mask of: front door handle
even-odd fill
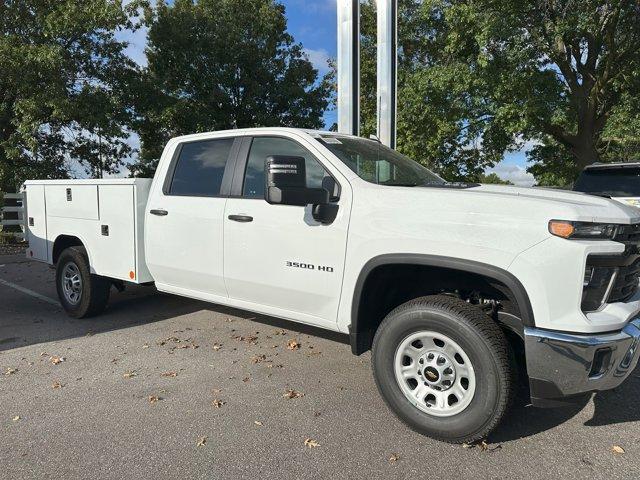
[[[230,215],[229,214],[228,219],[234,221],[244,223],[252,222],[253,221],[253,217],[252,216],[244,215]]]
[[[154,209],[150,210],[151,215],[164,216],[168,215],[168,211],[167,211],[163,209]]]

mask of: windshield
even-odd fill
[[[604,195],[618,197],[635,197],[640,196],[640,167],[625,167],[619,168],[587,169],[581,173],[574,186],[574,190],[587,193]]]
[[[408,186],[445,185],[445,181],[435,174],[407,157],[373,140],[342,136],[327,136],[316,137],[320,142],[361,178],[369,182],[381,185],[398,186]]]

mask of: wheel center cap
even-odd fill
[[[421,362],[424,367],[422,374],[425,384],[438,391],[444,391],[450,389],[453,385],[456,379],[456,374],[454,365],[447,355],[441,351],[429,351],[422,357]]]
[[[427,367],[424,371],[424,375],[427,380],[431,382],[437,382],[440,377],[440,375],[438,371],[433,367]]]

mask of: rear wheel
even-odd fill
[[[410,301],[393,310],[381,324],[374,339],[372,363],[375,379],[382,396],[393,412],[416,431],[439,440],[457,443],[477,441],[484,438],[497,426],[511,401],[514,381],[513,361],[507,340],[499,327],[479,309],[459,299],[445,296],[429,296]]]
[[[56,284],[58,296],[63,307],[70,316],[77,318],[82,318],[97,315],[104,310],[108,302],[111,284],[109,279],[91,273],[87,254],[84,247],[71,247],[66,249],[61,253],[57,263],[56,272]]]

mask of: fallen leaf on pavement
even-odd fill
[[[388,461],[392,464],[398,461],[400,457],[399,456],[398,454],[393,454],[389,457]]]
[[[51,356],[49,359],[53,365],[57,365],[65,361],[66,360],[65,357],[61,357],[57,356],[53,355],[55,356]]]
[[[259,421],[254,421],[254,424],[258,426],[263,426],[263,423]]]
[[[54,381],[52,384],[52,388],[55,389],[63,388],[64,386],[63,384],[57,381]]]
[[[286,330],[282,329],[281,329],[274,331],[274,335],[281,335],[283,336],[287,334]]]
[[[470,443],[464,443],[462,444],[463,448],[469,449],[476,448],[476,447],[481,451],[487,451],[491,452],[497,450],[502,449],[502,445],[500,444],[490,447],[486,440],[482,440],[481,442],[468,444]]]
[[[288,389],[283,395],[284,398],[292,399],[296,398],[300,398],[304,396],[305,394],[301,392],[296,391],[292,389]]]
[[[262,361],[266,360],[266,356],[263,354],[259,355],[257,355],[253,357],[251,361],[255,364],[257,363],[264,362]]]
[[[292,350],[296,350],[300,348],[300,344],[294,339],[290,339],[287,343],[287,349]]]
[[[616,454],[624,454],[625,452],[625,450],[621,447],[617,445],[614,445],[612,448],[613,453]]]
[[[204,436],[200,438],[197,443],[197,447],[201,447],[205,445],[207,441],[207,437],[205,436]]]
[[[316,440],[310,438],[306,438],[303,444],[309,448],[314,448],[320,445]]]
[[[129,379],[137,376],[137,373],[134,371],[126,371],[123,375],[123,377]]]
[[[154,404],[158,402],[161,398],[155,395],[150,395],[148,398],[148,400],[150,404]]]
[[[212,401],[212,405],[216,408],[220,408],[226,404],[226,402],[216,399],[215,399]]]
[[[162,372],[161,375],[163,377],[175,377],[178,375],[177,372],[173,371]]]
[[[258,337],[253,335],[243,336],[237,335],[233,337],[233,338],[239,341],[244,342],[255,344],[257,343]]]

